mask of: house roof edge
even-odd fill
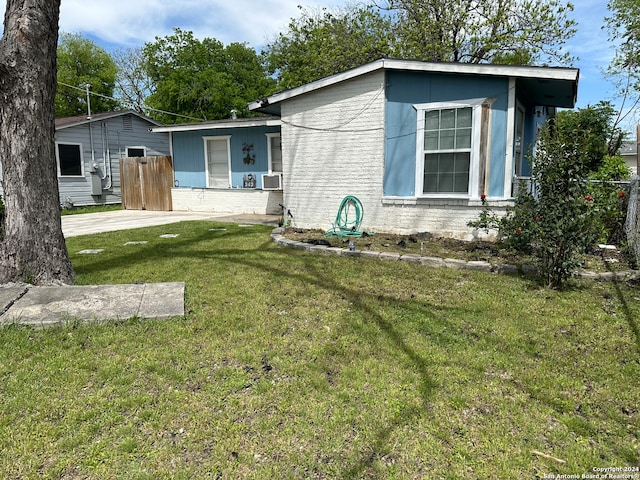
[[[269,106],[323,88],[343,82],[378,70],[415,71],[439,73],[471,74],[520,78],[533,78],[573,82],[577,85],[579,77],[579,69],[572,67],[520,66],[514,65],[476,64],[453,62],[427,62],[412,60],[401,60],[384,58],[297,87],[277,93],[265,98],[249,103],[249,110],[269,112]]]
[[[177,132],[181,132],[214,129],[233,128],[243,128],[265,126],[277,126],[281,125],[281,121],[279,117],[271,116],[266,116],[262,117],[255,117],[232,119],[208,121],[195,123],[190,123],[170,125],[162,125],[151,129],[155,133]]]
[[[59,130],[103,120],[114,118],[125,115],[132,114],[154,125],[159,126],[162,124],[150,118],[145,116],[134,110],[129,109],[118,111],[97,113],[92,115],[82,115],[70,117],[55,118],[55,126],[56,130]]]

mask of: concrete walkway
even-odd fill
[[[79,286],[50,286],[8,285],[0,286],[0,326],[16,324],[40,327],[59,325],[75,321],[99,321],[126,319],[134,317],[160,319],[184,315],[184,282],[169,283]],[[232,215],[190,212],[167,212],[119,210],[88,214],[68,215],[62,216],[62,230],[66,237],[168,224],[190,220],[208,220],[228,223],[277,225],[278,215]]]
[[[114,211],[62,216],[62,229],[65,237],[69,237],[121,230],[168,224],[192,220],[205,220],[232,223],[261,224],[277,226],[279,215],[266,215],[244,214],[235,215],[198,212],[176,211],[117,210],[116,210]]]

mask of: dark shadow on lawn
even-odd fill
[[[278,268],[278,265],[291,265],[285,260],[293,255],[303,260],[304,252],[282,251],[283,262],[261,262],[240,253],[236,258],[219,258],[215,252],[209,253],[218,261],[240,263],[250,267],[267,271],[279,276],[285,276],[304,284],[312,284],[317,287],[334,292],[349,302],[369,322],[375,323],[401,356],[408,361],[420,378],[419,389],[422,407],[402,408],[385,427],[379,429],[375,436],[375,440],[371,446],[360,453],[360,457],[351,468],[343,473],[343,478],[359,478],[364,474],[374,468],[375,461],[383,457],[388,450],[389,440],[394,431],[417,420],[428,411],[428,405],[438,385],[429,374],[430,365],[426,358],[413,348],[393,324],[375,309],[368,305],[383,302],[390,305],[396,304],[402,306],[409,300],[401,300],[393,296],[379,296],[336,282],[337,274],[317,268],[310,262],[304,262],[303,270]],[[437,318],[437,310],[447,309],[449,307],[433,306],[434,312],[425,312],[434,322]],[[351,328],[359,329],[358,326],[351,324]],[[348,264],[344,268],[352,268]]]
[[[146,227],[143,235],[134,230],[126,231],[131,233],[126,235],[130,241],[146,240],[150,243],[140,245],[122,246],[118,252],[107,251],[91,256],[82,257],[75,253],[70,256],[75,260],[73,266],[77,275],[113,270],[120,270],[129,266],[155,259],[183,257],[193,258],[194,254],[193,247],[204,241],[217,241],[226,242],[230,240],[241,242],[246,238],[256,234],[257,228],[249,228],[239,227],[233,224],[215,223],[196,221],[189,221],[154,227]],[[203,224],[203,231],[196,235],[190,236],[184,235],[184,226],[196,222]],[[236,257],[239,253],[248,251],[235,248],[231,249],[224,247],[220,251]],[[160,239],[159,235],[167,233],[179,233],[179,237],[167,239]],[[101,234],[93,235],[91,237],[105,236],[122,235],[122,232],[109,232]],[[84,244],[85,240],[76,241],[77,237],[70,239],[70,243],[79,243]],[[226,228],[226,231],[210,231],[209,228]],[[101,242],[97,239],[92,241],[93,249]],[[134,281],[150,281],[142,278]],[[205,256],[210,253],[206,251]]]
[[[389,441],[395,430],[416,422],[429,411],[429,406],[438,385],[429,372],[432,367],[426,356],[412,347],[410,341],[376,306],[386,305],[411,310],[411,318],[428,318],[430,325],[439,321],[451,307],[426,303],[412,304],[410,299],[403,299],[393,295],[363,291],[354,283],[339,281],[341,272],[353,271],[359,259],[330,259],[341,263],[340,271],[331,271],[317,254],[277,247],[270,239],[259,236],[250,248],[237,248],[237,242],[242,242],[250,235],[255,235],[257,230],[232,227],[224,234],[224,241],[218,249],[213,241],[217,233],[208,231],[211,225],[203,224],[205,231],[174,239],[166,243],[157,241],[141,246],[130,252],[125,249],[112,255],[83,261],[78,274],[125,268],[133,263],[146,262],[148,257],[158,259],[169,258],[210,259],[215,262],[246,266],[303,284],[313,285],[349,302],[359,317],[376,326],[391,346],[397,351],[399,361],[406,362],[413,375],[417,375],[420,406],[407,405],[392,414],[386,424],[378,429],[370,445],[359,450],[357,457],[343,473],[343,478],[357,478],[375,473],[375,463],[390,451]],[[174,224],[170,227],[158,228],[145,232],[148,237],[164,230],[180,232],[180,224]],[[352,321],[348,327],[358,330],[363,328]]]
[[[636,318],[630,308],[622,288],[619,280],[615,279],[612,281],[616,296],[620,304],[625,318],[629,326],[635,337],[636,347],[639,354],[640,352],[640,329]]]

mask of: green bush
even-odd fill
[[[599,241],[605,243],[622,246],[626,243],[626,236],[624,230],[629,196],[628,185],[618,182],[630,179],[630,172],[620,155],[605,157],[599,169],[589,175],[590,182],[589,192],[593,199],[595,212],[594,219],[594,227],[599,233]]]
[[[569,139],[548,125],[541,130],[533,165],[531,190],[521,185],[513,207],[509,208],[505,216],[501,218],[492,213],[488,207],[483,210],[479,221],[468,223],[472,227],[498,230],[499,239],[518,251],[534,254],[539,272],[549,288],[559,288],[583,262],[582,255],[598,241],[602,233],[602,224],[595,220],[600,211],[591,192],[585,153],[588,144],[578,136]]]

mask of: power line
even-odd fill
[[[155,112],[174,116],[198,121],[206,121],[206,119],[188,116],[149,107],[145,105],[144,109],[151,112]],[[90,90],[89,89],[89,93],[94,96],[110,100],[113,100],[117,102],[132,105],[132,102],[124,102],[121,100],[114,97],[109,96],[97,93]],[[58,81],[57,83],[60,85],[80,91],[86,92],[86,89],[75,86]]]

